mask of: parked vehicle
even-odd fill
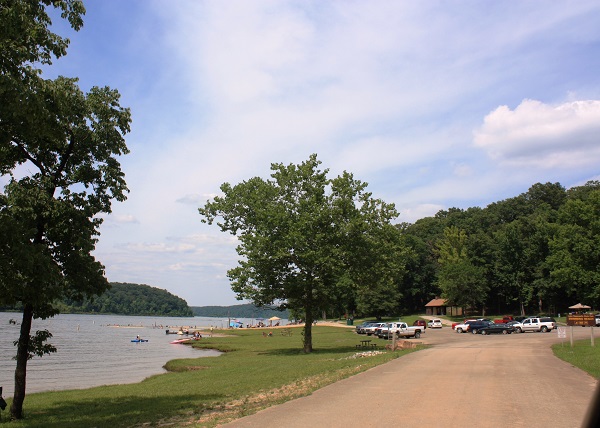
[[[469,321],[468,324],[469,326],[468,331],[472,333],[472,334],[476,334],[480,333],[481,329],[487,327],[491,325],[494,325],[493,321],[486,319],[482,319],[474,321]]]
[[[407,338],[412,337],[419,338],[424,330],[423,326],[408,326],[408,324],[404,322],[394,322],[387,325],[387,326],[381,329],[381,337],[386,339],[394,335],[399,338]]]
[[[550,321],[554,323],[554,329],[557,329],[558,327],[558,325],[555,319],[556,318],[550,317],[542,317],[542,319],[548,319],[545,321]]]
[[[424,320],[420,319],[413,322],[413,326],[419,326],[424,328],[425,330],[427,327],[427,322]]]
[[[465,323],[458,324],[453,327],[457,333],[465,333],[468,331],[473,332],[473,329],[475,329],[475,334],[477,334],[478,329],[493,323],[494,322],[486,318],[480,318],[475,320],[471,319],[465,320]]]
[[[511,325],[505,324],[494,323],[484,327],[480,328],[479,331],[482,335],[495,334],[510,334],[515,330]]]
[[[523,320],[521,328],[523,332],[533,331],[538,332],[547,332],[552,330],[556,327],[556,323],[552,321],[552,319],[547,317],[539,318],[534,317]]]
[[[379,322],[377,323],[373,323],[370,325],[364,328],[365,334],[369,336],[373,335],[376,331],[377,329],[382,327],[386,325],[386,323],[383,323]]]
[[[476,321],[474,320],[466,320],[462,323],[453,324],[453,329],[458,333],[460,333],[467,332],[469,327],[468,321]]]
[[[393,323],[388,323],[384,326],[377,328],[374,334],[376,336],[383,339],[388,339],[389,337],[389,331]]]
[[[502,318],[494,320],[494,323],[501,324],[505,324],[514,320],[513,316],[503,316]]]
[[[431,319],[427,324],[428,327],[431,328],[442,328],[443,326],[442,321],[439,319]]]
[[[522,323],[518,321],[514,320],[516,321],[511,321],[506,324],[514,328],[514,332],[519,333],[523,332],[522,327]]]
[[[387,333],[390,327],[390,324],[388,323],[384,323],[384,325],[380,326],[374,330],[373,335],[378,337],[381,338],[387,338]]]
[[[365,329],[365,328],[370,326],[376,323],[375,321],[366,321],[361,324],[356,326],[356,333],[359,334],[366,334]]]
[[[598,327],[600,327],[600,314],[596,314],[595,317],[595,325]]]

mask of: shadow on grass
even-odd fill
[[[314,354],[318,355],[337,354],[369,351],[376,350],[383,351],[385,344],[382,345],[375,348],[371,348],[357,349],[355,345],[341,345],[336,347],[318,348],[320,347],[313,348],[312,353],[306,354],[301,347],[292,349],[288,348],[281,348],[265,350],[258,353],[258,355],[283,355],[287,356],[300,355],[307,355]]]
[[[78,399],[61,401],[57,400],[43,410],[37,409],[28,411],[25,405],[25,419],[19,422],[24,427],[67,428],[96,427],[105,427],[109,428],[128,427],[141,425],[156,426],[159,420],[166,420],[179,417],[192,418],[194,414],[198,415],[215,403],[225,398],[221,395],[213,394],[187,394],[183,396],[168,396],[142,397],[132,396],[109,398],[100,398],[92,400],[84,400]],[[0,426],[7,421],[3,418],[0,422]]]

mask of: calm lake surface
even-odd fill
[[[32,331],[47,329],[54,335],[47,341],[57,348],[57,352],[43,357],[34,357],[28,364],[26,393],[55,390],[78,389],[110,384],[134,383],[156,374],[164,373],[163,365],[170,360],[181,358],[191,358],[220,355],[218,351],[193,349],[189,346],[169,344],[179,336],[164,333],[166,329],[177,330],[179,326],[227,328],[228,319],[203,317],[183,318],[155,317],[140,317],[113,315],[87,315],[61,314],[46,320],[34,320]],[[3,388],[3,398],[13,397],[16,347],[12,343],[18,339],[22,313],[0,313],[0,384]],[[137,335],[150,341],[146,343],[131,343]],[[238,319],[243,323],[256,324],[255,320]],[[16,321],[17,325],[10,323],[11,319]]]

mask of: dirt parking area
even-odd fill
[[[561,342],[556,332],[482,336],[468,333],[458,334],[448,327],[440,329],[427,329],[419,340],[432,347],[411,354],[324,388],[306,397],[273,407],[226,425],[232,427],[303,427],[311,426],[334,427],[376,427],[387,426],[416,427],[435,426],[468,428],[523,427],[531,428],[580,427],[583,422],[597,383],[593,377],[553,356],[550,345]],[[574,328],[575,339],[590,338],[590,328]],[[596,346],[600,346],[600,328],[595,328]],[[563,346],[570,346],[568,335]]]

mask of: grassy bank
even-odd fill
[[[575,341],[572,349],[569,343],[552,345],[552,348],[554,355],[563,360],[585,371],[597,379],[600,379],[600,341],[596,340],[593,348],[590,339]]]
[[[194,345],[226,351],[222,356],[170,361],[168,365],[169,373],[154,376],[136,384],[109,386],[81,390],[30,394],[25,399],[25,420],[7,423],[8,411],[3,411],[0,426],[61,428],[70,427],[106,427],[157,426],[162,423],[171,426],[213,426],[220,422],[253,413],[262,408],[307,394],[323,386],[401,356],[409,351],[384,352],[374,356],[354,358],[359,338],[352,329],[318,326],[313,329],[313,344],[315,351],[310,354],[303,354],[301,328],[293,328],[291,337],[282,335],[282,330],[273,329],[273,337],[263,337],[262,330],[225,331],[226,337],[204,338]],[[88,375],[93,376],[93,366]]]

